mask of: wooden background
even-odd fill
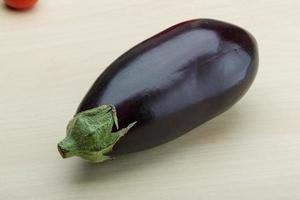
[[[300,0],[215,0],[211,1],[193,0],[100,0],[41,0],[35,9],[25,12],[14,12],[0,5],[0,179],[0,199],[43,199],[47,200],[84,199],[110,200],[114,199],[131,200],[175,199],[196,200],[300,200],[300,194],[300,39]],[[97,165],[93,165],[76,158],[64,160],[57,154],[56,143],[65,136],[65,127],[85,93],[97,77],[115,58],[134,45],[162,30],[179,22],[194,18],[214,18],[230,22],[244,27],[254,35],[259,43],[260,57],[260,67],[256,81],[245,97],[229,111],[178,139],[154,149],[121,157],[114,161]]]

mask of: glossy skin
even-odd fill
[[[32,7],[36,4],[37,0],[5,0],[6,5],[11,8],[16,9],[22,10],[23,9],[28,9]]]
[[[110,155],[117,156],[126,153],[138,151],[153,147],[169,141],[180,136],[212,118],[227,110],[243,96],[250,86],[256,75],[258,63],[258,54],[255,40],[248,32],[234,25],[210,19],[199,19],[180,23],[156,35],[132,48],[113,62],[95,82],[79,106],[77,113],[89,109],[105,104],[112,104],[116,107],[120,127],[124,127],[137,120],[136,125],[115,145]]]

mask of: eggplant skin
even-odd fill
[[[121,139],[116,143],[109,155],[114,156],[146,149],[165,143],[182,135],[227,110],[243,96],[249,88],[255,78],[258,67],[258,51],[256,41],[252,35],[240,27],[220,21],[209,19],[195,19],[175,25],[148,39],[132,48],[118,58],[105,70],[91,87],[78,108],[77,113],[106,104],[113,104],[116,108],[120,127],[125,127],[129,124],[136,121],[136,125]]]

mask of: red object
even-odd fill
[[[7,6],[15,9],[27,9],[33,7],[37,1],[38,0],[4,0]]]

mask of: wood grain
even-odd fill
[[[230,200],[300,200],[300,134],[299,127],[300,105],[300,70],[299,66],[300,38],[300,2],[296,0],[267,0],[263,1],[225,0],[204,1],[194,0],[151,1],[147,0],[107,1],[91,0],[87,1],[71,0],[41,0],[36,8],[26,12],[14,12],[0,5],[0,111],[0,199],[43,199],[47,200],[82,199],[122,199],[139,200],[143,199]],[[258,39],[260,54],[260,68],[256,81],[246,96],[229,111],[175,141],[150,150],[121,157],[116,160],[99,165],[92,165],[76,158],[62,161],[56,149],[56,143],[65,135],[65,127],[85,93],[99,74],[117,57],[133,45],[174,24],[191,18],[215,18],[237,24],[249,30]]]

